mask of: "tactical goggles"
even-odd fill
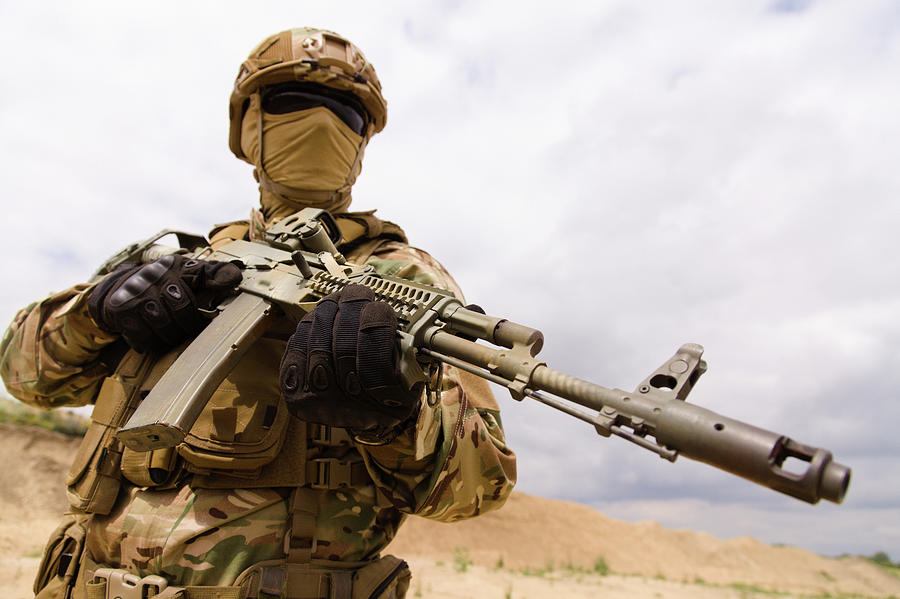
[[[269,114],[285,114],[317,107],[325,107],[334,114],[352,130],[359,135],[363,135],[368,121],[368,114],[362,106],[352,95],[343,93],[323,86],[308,83],[290,82],[277,85],[265,91],[262,97],[262,109]]]

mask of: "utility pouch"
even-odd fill
[[[285,343],[276,339],[262,338],[251,347],[247,354],[215,391],[177,451],[184,461],[187,470],[199,474],[224,474],[252,476],[277,456],[283,444],[288,426],[289,415],[280,396],[278,368]]]
[[[104,380],[97,402],[91,417],[91,422],[67,476],[67,494],[70,505],[77,510],[91,513],[108,514],[114,504],[120,485],[120,466],[122,454],[122,444],[115,438],[115,433],[120,423],[129,396],[121,377],[115,375]]]
[[[114,505],[121,483],[121,463],[124,446],[115,436],[116,431],[124,424],[139,400],[135,382],[140,380],[152,361],[147,356],[130,350],[123,358],[114,374],[103,381],[91,418],[91,422],[67,476],[67,495],[71,506],[77,510],[89,513],[108,514]]]
[[[34,583],[33,590],[37,599],[67,599],[71,596],[83,553],[88,515],[77,515],[69,514],[58,528],[52,533],[44,550]]]
[[[410,584],[411,574],[406,561],[389,555],[364,563],[328,562],[324,560],[314,560],[309,563],[286,563],[282,561],[269,561],[257,563],[239,575],[234,584],[248,590],[250,596],[267,599],[404,599]]]
[[[188,471],[205,474],[209,471],[256,471],[274,459],[281,448],[288,421],[288,413],[279,395],[249,397],[225,380],[216,391],[177,451],[187,464]]]
[[[121,444],[121,474],[130,482],[139,487],[158,487],[172,483],[180,472],[176,450],[171,447],[148,451],[135,451]],[[172,364],[187,344],[183,344],[152,362],[148,360],[139,364],[133,364],[127,373],[122,373],[124,364],[117,370],[117,374],[124,374],[126,383],[126,391],[130,388],[135,388],[129,392],[124,415],[116,427],[118,429],[125,425],[141,401],[153,388],[161,377]]]
[[[356,572],[354,576],[351,599],[403,599],[406,595],[411,581],[411,572],[406,561],[391,555],[386,555],[371,562]]]
[[[121,465],[122,473],[129,481],[138,486],[147,487],[156,487],[163,486],[171,482],[177,472],[177,454],[174,448],[165,448],[143,452],[137,452],[125,446],[122,456]]]

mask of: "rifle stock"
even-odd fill
[[[179,444],[189,430],[217,386],[272,319],[274,307],[294,323],[315,306],[315,301],[352,283],[365,285],[394,309],[401,327],[402,374],[409,385],[426,379],[423,368],[429,363],[444,362],[506,387],[515,399],[531,398],[592,424],[601,436],[616,435],[673,462],[680,454],[813,504],[823,499],[840,504],[850,483],[851,469],[834,461],[829,451],[795,442],[788,437],[729,418],[684,401],[706,368],[701,345],[686,344],[631,392],[606,388],[552,369],[536,357],[544,342],[541,331],[465,308],[451,292],[391,276],[376,274],[371,267],[348,264],[334,247],[334,235],[322,233],[330,226],[327,217],[322,225],[322,210],[306,209],[269,229],[268,243],[233,241],[214,251],[207,248],[194,251],[197,257],[235,262],[244,269],[239,294],[183,352],[118,434],[126,445],[140,451]],[[803,463],[801,473],[784,468],[789,459]],[[143,253],[147,258],[167,252],[147,247]],[[481,340],[499,347],[490,347],[471,339]]]

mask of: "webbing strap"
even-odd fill
[[[307,423],[307,435],[310,443],[316,445],[334,447],[351,445],[351,439],[349,434],[344,428],[331,427],[326,425],[311,423]]]
[[[86,582],[86,599],[106,599],[107,595],[106,591],[107,587],[106,581],[96,582]]]
[[[261,567],[259,576],[258,591],[265,594],[284,599],[351,599],[354,570],[334,570],[324,571],[320,568],[312,567],[307,564],[286,564],[285,566]]]
[[[350,599],[352,591],[353,581],[353,573],[348,571],[335,571],[330,574],[332,589],[332,599]]]
[[[329,586],[329,577],[321,573],[310,573],[288,568],[286,571],[286,578],[284,590],[282,595],[283,599],[330,599]]]
[[[184,587],[183,592],[184,592],[183,599],[242,599],[244,595],[240,587]],[[181,597],[177,594],[172,597]],[[163,599],[163,595],[158,598]]]
[[[315,527],[315,522],[318,509],[318,493],[312,489],[298,486],[292,493],[289,506],[290,511],[289,518],[290,525],[285,536],[285,559],[288,564],[308,564],[316,548]]]
[[[191,586],[189,587],[169,587],[158,595],[149,595],[154,599],[242,599],[246,596],[240,587]]]

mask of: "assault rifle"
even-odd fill
[[[684,401],[707,367],[700,344],[686,344],[631,392],[606,388],[551,369],[536,357],[544,341],[540,331],[464,307],[452,292],[390,276],[377,274],[372,266],[349,264],[336,248],[341,236],[335,220],[325,211],[307,208],[275,224],[267,232],[265,242],[236,240],[212,251],[203,237],[168,230],[126,248],[106,262],[94,277],[100,277],[124,262],[149,262],[169,253],[182,253],[198,258],[229,261],[241,267],[244,275],[237,294],[222,304],[213,319],[164,374],[118,434],[127,447],[140,451],[176,446],[183,440],[216,388],[254,342],[280,317],[296,323],[323,297],[353,282],[372,288],[377,299],[392,305],[400,324],[401,372],[407,385],[430,380],[440,362],[449,364],[509,389],[514,399],[529,397],[589,423],[604,437],[618,436],[673,462],[681,454],[812,504],[824,499],[840,504],[849,485],[851,469],[834,461],[830,452],[724,416]],[[164,247],[156,242],[166,235],[175,234],[181,248]],[[788,459],[804,462],[805,471],[794,472],[783,467]]]

